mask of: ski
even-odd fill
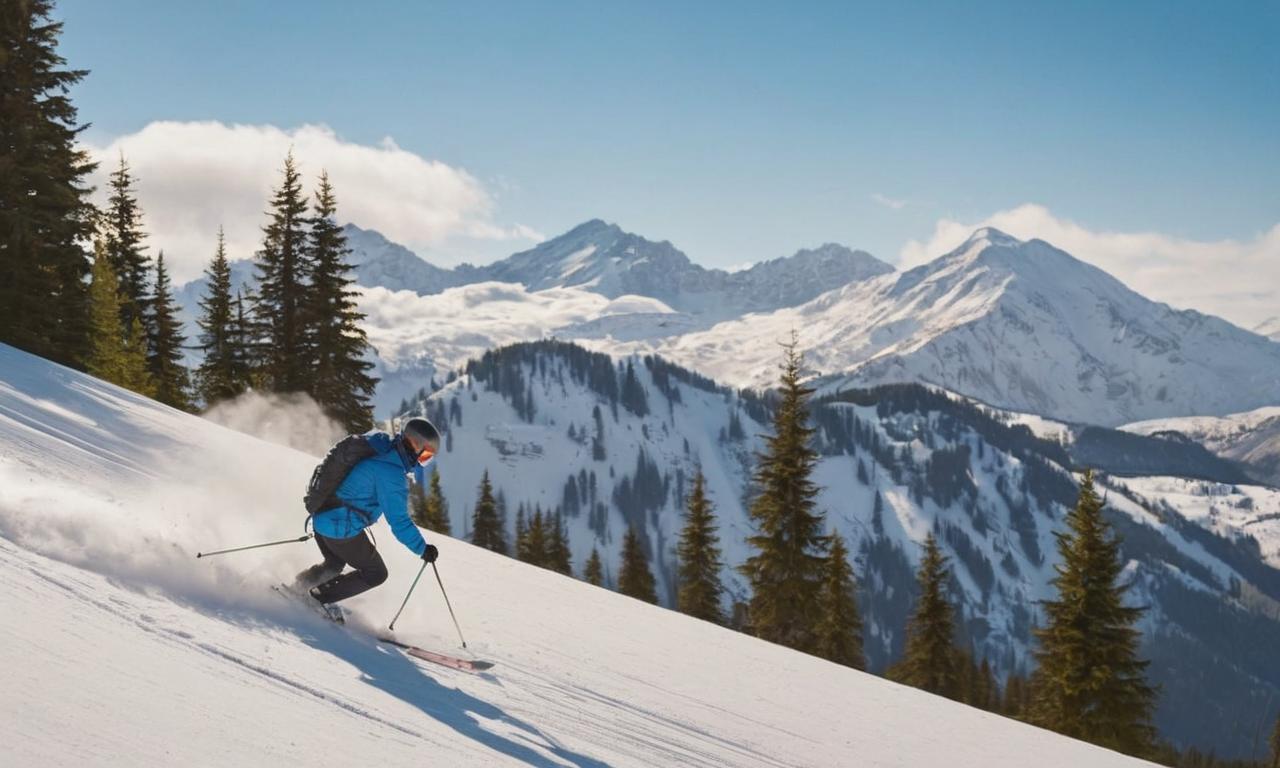
[[[340,607],[336,605],[325,605],[318,602],[309,595],[299,591],[291,586],[282,583],[276,585],[272,585],[272,589],[283,597],[297,602],[301,602],[324,618],[337,624],[341,625],[345,624],[345,617]]]
[[[493,667],[495,663],[487,661],[465,659],[424,649],[386,637],[379,637],[379,641],[398,647],[413,657],[463,671],[478,672],[487,670]]]

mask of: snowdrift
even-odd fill
[[[221,428],[0,344],[0,628],[0,659],[10,694],[0,699],[0,740],[12,765],[339,764],[435,765],[930,766],[1123,766],[1137,761],[759,641],[438,536],[440,568],[473,652],[498,664],[490,673],[475,675],[417,662],[371,638],[392,615],[419,566],[381,524],[375,529],[392,575],[386,586],[351,601],[352,624],[338,629],[268,589],[314,560],[313,544],[303,543],[197,561],[195,551],[302,535],[300,496],[315,458]],[[397,627],[400,639],[445,651],[457,646],[439,591],[424,579]]]

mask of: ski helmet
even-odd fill
[[[402,426],[401,431],[402,441],[407,452],[411,456],[421,465],[426,463],[439,451],[440,437],[438,431],[426,418],[418,417],[409,418]]]

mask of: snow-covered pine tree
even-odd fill
[[[814,506],[818,488],[811,478],[818,459],[812,443],[815,430],[809,425],[807,401],[813,391],[800,382],[802,359],[797,350],[798,341],[794,333],[786,348],[781,370],[779,398],[773,417],[773,434],[767,438],[765,450],[758,456],[754,479],[758,493],[748,512],[757,530],[747,541],[756,551],[740,568],[752,587],[747,619],[752,632],[761,638],[807,652],[813,648],[818,589],[823,577],[827,543],[822,515]]]
[[[201,316],[197,321],[200,328],[199,345],[204,358],[195,373],[196,393],[206,406],[237,396],[247,387],[247,381],[237,375],[236,351],[236,302],[231,295],[231,272],[226,253],[224,232],[219,228],[218,243],[213,260],[205,271],[208,287],[207,293],[200,301]]]
[[[146,314],[148,299],[146,291],[150,268],[150,258],[145,254],[146,246],[142,244],[146,237],[141,225],[142,212],[138,205],[134,188],[135,179],[131,174],[122,151],[117,169],[110,174],[108,182],[109,192],[107,209],[103,212],[102,229],[106,251],[119,284],[122,326],[128,328],[135,317],[141,319],[149,335],[153,332]]]
[[[192,410],[190,373],[183,363],[183,346],[186,340],[178,315],[178,309],[172,293],[170,279],[165,267],[164,254],[159,252],[156,262],[156,277],[154,298],[149,302],[149,321],[145,325],[149,334],[148,366],[156,386],[155,398],[161,402],[181,410]]]
[[[474,545],[505,555],[508,553],[506,538],[487,469],[485,470],[478,491],[478,497],[473,516],[471,540]]]
[[[602,586],[603,582],[603,565],[597,548],[593,547],[592,552],[585,565],[583,577],[585,581],[595,586]]]
[[[651,571],[645,552],[634,526],[628,528],[623,541],[621,563],[618,576],[618,592],[625,595],[655,604],[658,602],[654,577]]]
[[[677,548],[679,585],[677,596],[677,610],[692,616],[720,624],[726,623],[721,604],[723,589],[721,579],[722,562],[713,507],[705,492],[705,478],[699,466],[695,471],[692,488],[686,502],[686,519]]]
[[[1134,626],[1145,609],[1125,604],[1126,585],[1120,581],[1125,562],[1120,555],[1120,544],[1103,516],[1103,505],[1094,488],[1092,470],[1082,477],[1077,505],[1066,515],[1066,532],[1054,532],[1062,561],[1053,580],[1058,598],[1044,602],[1045,626],[1034,631],[1040,645],[1035,654],[1039,665],[1034,677],[1031,721],[1043,727],[1122,752],[1139,756],[1151,754],[1155,735],[1151,720],[1156,692],[1145,680],[1146,661],[1137,658],[1141,633]]]
[[[923,555],[917,574],[919,595],[906,629],[906,646],[903,659],[889,670],[888,676],[896,681],[947,697],[956,698],[960,692],[960,656],[955,645],[954,610],[946,595],[948,571],[945,557],[939,548],[934,535],[930,533],[925,542]]]
[[[99,242],[94,245],[96,253],[89,290],[89,318],[92,342],[87,360],[87,371],[94,376],[147,396],[153,396],[154,386],[146,362],[144,335],[140,319],[134,316],[131,326],[132,335],[124,332],[120,317],[120,297],[117,282],[103,244]]]
[[[833,532],[826,564],[826,572],[818,596],[818,620],[815,630],[814,653],[833,662],[858,669],[865,669],[865,658],[862,641],[862,624],[856,599],[856,586],[853,571],[848,559],[849,552],[841,536]]]
[[[431,530],[446,535],[452,535],[448,504],[443,495],[438,469],[433,467],[430,482],[429,491],[426,497],[425,518],[426,527]]]
[[[370,402],[377,380],[368,374],[374,365],[366,359],[369,349],[366,335],[359,322],[365,317],[357,310],[346,237],[336,220],[336,197],[326,172],[322,172],[307,237],[310,282],[304,294],[303,313],[307,340],[314,362],[308,379],[309,391],[327,414],[353,433],[369,429],[373,419]]]
[[[255,367],[261,371],[263,382],[269,389],[281,392],[307,391],[311,375],[313,356],[304,313],[310,270],[305,230],[307,205],[301,190],[300,177],[291,150],[285,160],[281,185],[273,191],[268,224],[263,228],[264,236],[262,247],[256,254],[258,294],[254,309],[261,326],[261,337],[253,347],[257,359]]]
[[[0,51],[4,51],[0,82],[0,202],[0,341],[69,366],[84,366],[90,349],[88,291],[84,278],[90,273],[90,259],[82,244],[92,235],[94,214],[86,177],[96,166],[78,139],[77,113],[68,93],[88,72],[68,69],[56,49],[63,23],[54,20],[52,0],[29,0],[21,3],[5,3],[0,30]]]

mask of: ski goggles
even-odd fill
[[[429,444],[424,446],[417,456],[417,462],[420,466],[424,466],[435,456],[435,449]]]

